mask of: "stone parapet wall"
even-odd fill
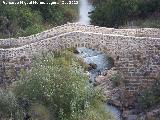
[[[112,33],[115,34],[119,34],[129,36],[144,37],[149,37],[160,38],[160,29],[152,28],[140,28],[136,29],[114,29],[116,30]]]
[[[55,27],[49,30],[33,35],[26,37],[13,38],[7,39],[0,39],[0,48],[4,48],[19,47],[28,44],[43,40],[44,39],[56,36],[62,34],[74,31],[90,32],[97,33],[107,34],[120,35],[130,36],[145,37],[160,37],[159,32],[160,34],[160,29],[147,28],[137,29],[120,29],[108,28],[96,26],[90,25],[82,25],[74,23],[69,23],[67,24]]]

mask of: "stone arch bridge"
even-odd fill
[[[129,92],[134,92],[141,89],[151,83],[160,76],[160,29],[147,28],[135,29],[118,29],[101,27],[90,25],[82,25],[75,23],[69,23],[64,25],[55,27],[49,30],[33,35],[26,37],[12,38],[4,39],[0,39],[0,84],[13,82],[10,80],[14,80],[13,74],[17,73],[21,67],[25,67],[29,65],[32,57],[39,54],[50,51],[56,51],[70,47],[85,47],[95,49],[101,51],[114,59],[116,69],[121,71],[123,73],[125,84],[124,89]]]

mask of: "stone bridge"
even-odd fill
[[[124,79],[124,83],[125,83],[123,87],[126,91],[130,92],[134,92],[141,89],[146,86],[152,83],[156,79],[160,76],[160,29],[147,28],[135,29],[118,29],[101,27],[89,25],[82,25],[75,23],[69,23],[64,25],[55,27],[52,29],[33,35],[26,37],[13,38],[3,39],[0,40],[0,83],[3,84],[3,83],[7,84],[15,80],[14,75],[18,74],[20,68],[27,68],[29,65],[33,56],[50,51],[59,51],[59,50],[71,47],[85,47],[95,49],[104,53],[114,59],[114,64],[117,70],[121,71],[123,75]]]

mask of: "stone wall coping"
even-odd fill
[[[7,49],[1,48],[0,51],[4,51],[11,50],[9,51],[15,50],[22,49],[26,47],[35,43],[41,42],[51,39],[53,39],[67,35],[69,35],[75,33],[89,34],[94,35],[100,35],[104,36],[117,37],[117,38],[120,37],[126,38],[137,39],[139,40],[140,39],[158,40],[160,41],[160,38],[145,37],[141,37],[129,36],[121,35],[115,34],[117,35],[113,34],[106,34],[100,33],[88,32],[76,31],[72,31],[74,32],[63,33],[65,34],[60,34],[60,35],[49,38],[44,39],[41,41],[37,41],[33,43],[27,44],[23,46],[11,48],[5,48]]]
[[[130,30],[134,31],[138,30],[136,31],[143,30],[156,30],[160,31],[160,29],[158,28],[132,28],[128,29],[124,28],[125,29],[119,28],[121,29],[109,28],[103,27],[91,25],[85,25],[77,23],[69,23],[59,26],[54,27],[48,30],[43,31],[39,33],[35,34],[25,37],[12,38],[0,39],[0,41],[5,40],[10,40],[23,39],[27,39],[40,35],[44,34],[48,32],[50,32],[54,29],[66,27],[69,26],[67,27],[74,26],[83,26],[88,27],[101,28],[102,30],[102,28],[110,30],[124,30],[129,31]]]
[[[109,33],[108,34],[118,35],[133,36],[136,34],[140,34],[138,33],[142,31],[141,30],[145,31],[146,30],[156,30],[159,34],[160,30],[160,29],[154,28],[147,28],[131,29],[122,29],[108,28],[96,26],[90,25],[83,25],[76,23],[69,23],[67,24],[55,27],[49,30],[41,32],[42,33],[35,34],[27,37],[11,38],[4,39],[0,39],[0,47],[5,49],[6,48],[17,47],[22,46],[26,44],[28,44],[48,38],[48,36],[47,35],[43,36],[40,36],[46,34],[53,31],[54,30],[62,29],[62,31],[64,30],[61,28],[67,27],[67,29],[71,27],[72,29],[72,26],[76,26],[77,28],[82,26],[85,27],[83,26],[87,27],[83,29],[85,29],[89,28],[88,27],[93,29],[94,30],[99,30],[97,31],[93,31],[94,33],[98,33],[107,34],[107,33],[104,33],[107,31],[103,31],[103,29],[106,30],[110,30],[110,32],[112,31],[112,33]],[[126,33],[123,33],[129,31],[130,31],[130,30],[135,32],[137,33],[131,33],[133,34],[129,33],[130,34]],[[151,38],[153,37],[147,36],[145,36],[146,37]],[[144,36],[139,36],[143,38]],[[80,31],[81,30],[77,30],[75,31]],[[62,32],[59,32],[60,35]],[[156,37],[154,38],[158,38],[160,37]],[[53,34],[56,34],[56,30],[55,33]],[[97,29],[94,29],[95,27]],[[100,32],[101,29],[102,32]],[[69,31],[65,32],[68,33],[68,32]],[[135,36],[135,37],[139,37],[137,36]],[[72,30],[74,31],[76,30]],[[91,31],[92,33],[92,29]],[[85,32],[87,32],[86,30]],[[23,41],[24,40],[26,41]]]

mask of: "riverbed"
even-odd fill
[[[91,64],[95,64],[97,65],[96,69],[89,70],[88,73],[90,74],[88,74],[90,79],[92,82],[93,84],[95,79],[95,78],[109,66],[108,57],[104,54],[95,50],[90,49],[83,47],[79,48],[77,48],[77,49],[79,53],[77,56],[78,57],[83,58],[84,62],[88,64],[93,63]],[[106,103],[105,102],[105,107],[107,112],[110,112],[112,116],[113,116],[115,120],[121,120],[121,114],[120,110],[119,110],[115,107]]]

